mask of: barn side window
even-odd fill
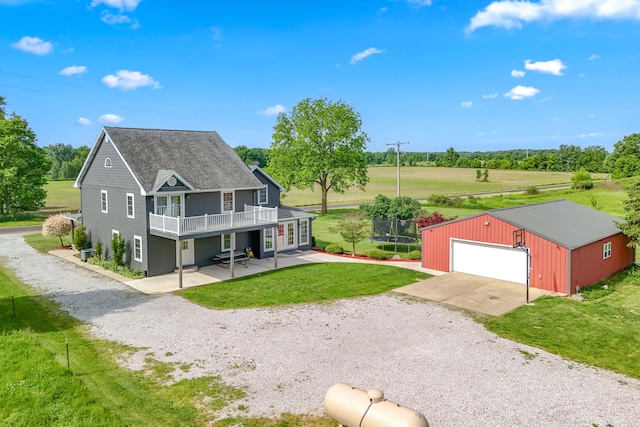
[[[112,167],[112,163],[111,159],[107,157],[104,162],[104,167],[106,168],[110,168]]]
[[[611,242],[608,242],[603,245],[603,259],[606,259],[611,257]]]

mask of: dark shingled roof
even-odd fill
[[[262,188],[262,185],[231,147],[214,131],[191,131],[104,127],[106,133],[129,166],[146,193],[151,192],[157,184],[156,180],[159,172],[175,171],[197,190],[240,189]]]
[[[617,234],[622,231],[616,226],[616,222],[623,222],[622,219],[565,199],[560,199],[552,201],[493,210],[485,212],[490,215],[569,249],[574,249]]]

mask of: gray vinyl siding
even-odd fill
[[[240,190],[235,192],[235,211],[240,212],[244,211],[244,205],[255,205],[254,201],[255,197],[254,194],[254,190]]]
[[[273,207],[280,207],[280,190],[271,180],[266,178],[258,169],[254,170],[254,174],[262,184],[267,185],[267,204],[262,206]],[[254,193],[254,204],[257,205],[258,203],[258,193],[256,190]]]
[[[185,200],[185,216],[199,216],[207,214],[213,214],[220,213],[220,205],[221,201],[219,192],[214,192],[210,193],[192,193],[188,194]]]
[[[140,195],[139,187],[121,159],[111,144],[107,141],[101,145],[85,175],[82,183],[81,192],[82,221],[91,239],[92,247],[95,248],[98,240],[102,242],[104,255],[112,256],[113,252],[111,246],[112,230],[117,230],[124,239],[126,247],[126,260],[130,262],[131,269],[145,271],[147,267],[148,256],[147,217],[145,196]],[[142,240],[142,262],[134,261],[133,256],[134,235],[140,236]],[[134,218],[127,218],[127,193],[132,193],[134,197]],[[103,190],[107,191],[108,213],[101,212],[101,194]],[[103,165],[107,157],[111,159],[112,167],[108,168]]]
[[[147,275],[152,276],[161,274],[172,273],[176,265],[176,241],[155,236],[149,235],[148,253],[150,254],[147,265],[148,265]]]

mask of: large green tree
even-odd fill
[[[628,194],[628,199],[623,202],[626,213],[625,218],[625,222],[617,223],[618,226],[626,236],[630,238],[629,246],[632,247],[639,243],[640,243],[640,180],[636,180],[626,187]]]
[[[624,137],[614,145],[614,150],[608,159],[612,176],[615,179],[640,175],[640,134],[636,133]]]
[[[47,158],[45,150],[37,146],[35,133],[31,130],[26,120],[15,114],[6,115],[4,108],[5,103],[4,98],[0,96],[0,215],[24,211],[33,211],[43,207],[46,196],[46,192],[43,187],[46,182],[45,175],[50,171],[51,161]]]
[[[302,189],[314,189],[316,185],[320,188],[322,199],[322,214],[327,212],[327,194],[330,190],[341,194],[354,185],[363,189],[368,181],[365,148],[369,140],[367,135],[362,129],[362,122],[360,116],[352,107],[341,101],[331,102],[325,98],[313,99],[307,98],[293,107],[290,113],[280,113],[275,124],[269,159],[268,172],[288,191],[292,186]]]

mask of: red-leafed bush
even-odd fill
[[[416,219],[416,225],[418,228],[422,228],[434,225],[453,220],[457,218],[457,216],[449,218],[445,217],[436,211],[434,211],[431,215],[427,216],[421,216]]]

